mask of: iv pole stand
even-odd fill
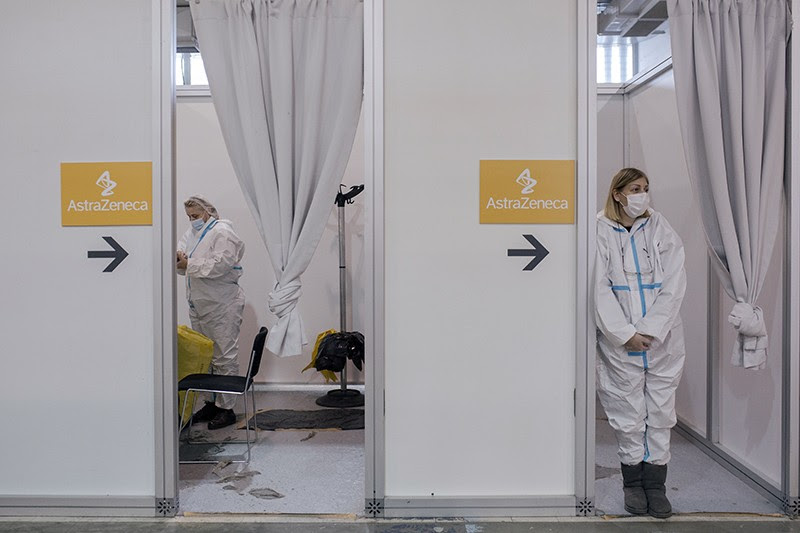
[[[352,186],[347,193],[338,192],[335,201],[338,211],[339,266],[340,314],[340,332],[346,332],[346,276],[345,253],[345,203],[352,203],[352,199],[364,190],[364,185]],[[331,390],[324,396],[317,399],[315,403],[319,406],[341,408],[364,406],[364,397],[359,390],[347,388],[347,359],[340,375],[340,388]]]

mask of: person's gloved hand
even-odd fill
[[[625,344],[624,346],[628,351],[633,352],[641,352],[649,350],[652,343],[653,338],[649,336],[639,333],[635,333]]]

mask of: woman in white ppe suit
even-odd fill
[[[240,327],[244,308],[244,296],[238,281],[243,272],[240,264],[244,251],[244,244],[234,231],[229,220],[220,220],[216,208],[201,196],[192,196],[183,203],[191,225],[179,241],[177,255],[177,272],[186,277],[186,291],[192,328],[213,340],[212,373],[219,375],[235,375],[239,373],[238,355]],[[209,430],[225,427],[237,422],[233,411],[236,395],[215,394],[214,401],[208,401],[192,418],[196,421],[208,421]]]
[[[682,374],[685,354],[683,330],[679,312],[686,285],[683,245],[679,237],[663,216],[649,208],[649,180],[639,169],[627,168],[619,171],[613,178],[605,209],[597,215],[597,256],[595,268],[595,297],[598,334],[597,381],[599,397],[618,440],[626,511],[635,514],[649,514],[658,518],[667,518],[673,513],[665,489],[671,429],[676,424],[675,393]]]

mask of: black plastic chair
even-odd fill
[[[243,396],[245,411],[245,423],[246,439],[242,441],[224,441],[216,443],[207,441],[200,442],[191,440],[191,431],[192,417],[188,420],[189,432],[189,444],[225,444],[232,443],[247,444],[247,459],[240,458],[242,456],[228,457],[215,456],[207,458],[180,460],[179,463],[215,463],[226,459],[232,462],[242,462],[249,463],[252,444],[258,441],[258,427],[255,423],[255,398],[253,381],[259,370],[267,334],[267,327],[261,327],[254,340],[247,371],[245,376],[234,375],[190,374],[181,379],[178,384],[178,390],[186,392],[179,412],[185,412],[185,405],[190,392],[202,392],[231,394]],[[248,409],[247,394],[248,390],[250,391],[255,437],[251,442],[249,426],[251,417]],[[193,395],[191,410],[193,418],[196,395]]]

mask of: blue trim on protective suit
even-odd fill
[[[644,293],[644,289],[654,290],[661,287],[662,283],[643,284],[639,260],[634,235],[632,234],[630,238],[635,265],[639,289],[642,311],[642,317],[646,316],[647,308]],[[641,352],[628,352],[628,356],[641,356],[643,361],[643,366],[646,371],[648,368],[647,351]],[[647,461],[650,457],[650,453],[647,438],[647,427],[645,424],[645,429],[643,443],[645,451],[643,461]],[[637,231],[645,226],[649,222],[649,218],[637,228]]]
[[[637,279],[639,288],[642,312],[642,317],[646,316],[646,305],[644,293],[644,289],[638,256],[635,238],[632,234],[630,238],[631,243],[633,256],[636,268]]]
[[[642,281],[642,278],[635,238],[633,233],[630,238],[633,256],[636,268],[637,279],[639,288],[640,298],[642,310],[642,317],[646,316],[647,308],[644,293],[644,285]],[[644,352],[634,352],[638,355],[641,355],[643,362],[643,366],[646,371],[648,368],[647,354],[645,350]],[[647,222],[646,220],[637,230],[645,226]]]
[[[627,355],[631,357],[642,357],[643,365],[643,369],[648,369],[647,353],[646,351],[643,351],[639,352],[627,352]]]
[[[643,284],[641,289],[650,290],[654,290],[658,288],[661,288],[662,284],[660,283],[656,283],[654,284]],[[629,291],[632,289],[628,286],[620,285],[612,285],[611,288],[614,291]]]
[[[626,233],[627,231],[628,230],[614,226],[612,226],[612,229],[615,231],[622,233]]]
[[[193,252],[195,251],[197,247],[209,230],[215,226],[218,220],[214,220],[213,222],[207,225],[191,252],[188,255],[188,257],[192,257]]]
[[[192,257],[192,255],[203,238],[212,227],[216,225],[217,221],[216,218],[212,223],[208,224],[190,253],[189,252],[188,257]],[[191,278],[187,275],[186,277],[188,290],[191,290]],[[189,306],[194,309],[193,303],[189,300]]]

